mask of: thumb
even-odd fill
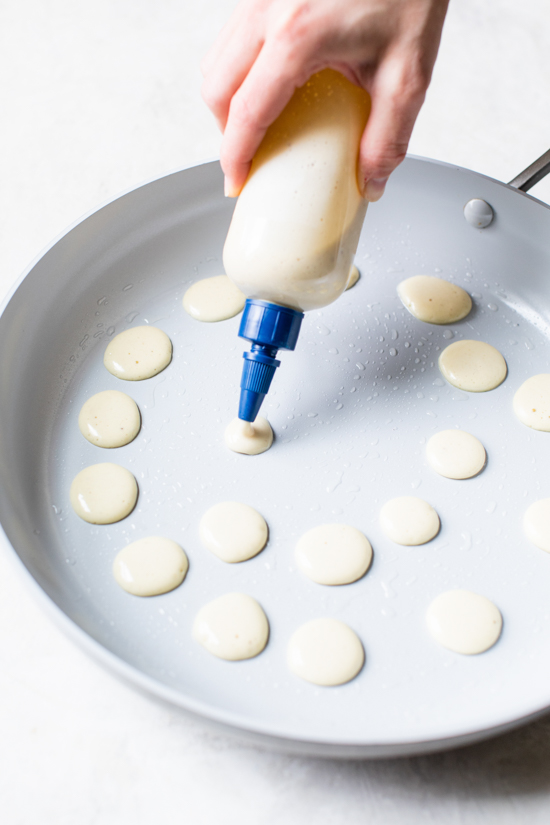
[[[370,85],[372,104],[371,112],[361,142],[359,164],[359,180],[363,187],[363,196],[370,201],[377,201],[382,196],[389,176],[405,158],[412,130],[418,114],[424,100],[429,79],[424,77],[422,72],[407,64],[401,59],[388,57],[380,65]]]

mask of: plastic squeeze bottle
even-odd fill
[[[247,297],[238,336],[252,342],[251,352],[245,352],[240,394],[239,419],[251,422],[255,420],[279,362],[276,358],[278,349],[295,350],[304,311],[323,307],[335,301],[346,288],[367,206],[358,187],[357,170],[360,140],[370,111],[370,96],[333,69],[325,69],[311,77],[305,85],[297,89],[282,113],[269,128],[253,160],[250,172],[236,205],[224,248],[223,257],[226,274]]]

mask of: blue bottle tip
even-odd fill
[[[265,397],[265,393],[259,393],[241,388],[238,418],[251,423],[255,421]]]
[[[269,389],[276,369],[281,362],[261,350],[253,348],[253,351],[243,353],[244,361],[241,382],[241,393],[239,409],[239,418],[246,421],[253,422]]]
[[[252,342],[251,351],[243,354],[244,362],[241,383],[241,392],[239,408],[239,418],[246,421],[253,422],[258,414],[264,399],[269,390],[275,371],[281,363],[275,357],[279,349],[294,350],[304,313],[286,307],[255,299],[247,299],[238,335]]]

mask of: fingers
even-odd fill
[[[261,50],[262,44],[260,40],[248,41],[248,47],[235,50],[231,47],[234,41],[228,47],[223,56],[223,67],[219,70],[215,68],[212,72],[207,73],[201,89],[202,98],[214,115],[221,131],[224,132],[229,114],[230,105],[233,97],[242,84]]]
[[[220,56],[223,52],[229,40],[233,38],[238,31],[243,22],[242,17],[242,12],[244,3],[239,3],[231,16],[204,57],[202,58],[200,66],[203,76],[207,75],[215,66]]]
[[[201,64],[204,80],[201,90],[203,99],[214,115],[222,132],[224,131],[232,98],[253,65],[263,45],[263,27],[258,19],[259,9],[256,3],[253,8],[249,2],[243,2],[237,8],[234,14]]]
[[[361,142],[359,168],[359,180],[363,182],[364,187],[363,192],[368,201],[377,201],[382,196],[389,176],[405,157],[413,127],[424,99],[429,80],[417,69],[413,60],[403,61],[402,57],[389,56],[381,63],[376,72],[371,85],[372,110]]]
[[[226,195],[236,198],[245,183],[253,157],[271,123],[278,117],[292,96],[296,88],[304,83],[312,72],[307,64],[296,64],[277,48],[269,44],[265,44],[251,69],[232,99],[223,138],[221,153],[221,162],[226,180]]]
[[[341,0],[341,7],[331,0],[242,0],[232,18],[203,62],[205,77],[202,94],[224,133],[220,160],[226,176],[226,193],[236,197],[246,180],[252,159],[269,126],[281,112],[297,87],[301,85],[315,72],[331,65],[370,92],[372,100],[372,111],[361,142],[359,169],[359,179],[368,200],[377,200],[381,197],[388,177],[404,158],[415,121],[425,96],[437,50],[448,0]]]

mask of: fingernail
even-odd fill
[[[226,176],[224,179],[224,193],[225,197],[234,198],[239,196],[239,190],[231,180]]]
[[[365,185],[364,194],[365,199],[371,202],[378,201],[384,193],[388,178],[385,178],[368,180]]]

